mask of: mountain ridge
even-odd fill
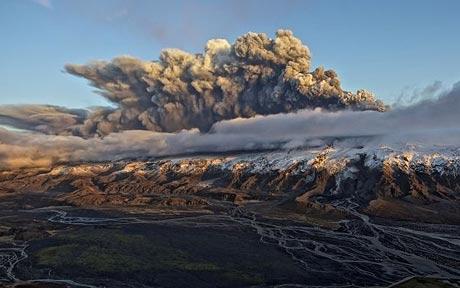
[[[460,151],[454,148],[428,149],[409,147],[416,150],[399,150],[383,146],[375,149],[356,147],[347,148],[330,146],[315,148],[244,153],[187,156],[145,160],[121,160],[113,162],[85,163],[57,166],[50,168],[12,170],[0,172],[0,190],[2,194],[35,192],[52,193],[59,201],[78,206],[134,206],[190,209],[211,207],[214,200],[227,201],[239,206],[256,201],[271,203],[278,208],[299,211],[303,214],[314,213],[343,213],[337,203],[348,199],[357,204],[360,210],[372,216],[411,221],[460,223],[459,211],[460,207]]]

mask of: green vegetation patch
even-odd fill
[[[252,285],[264,283],[264,277],[252,269],[248,269],[247,264],[236,268],[233,262],[227,265],[226,261],[213,252],[211,258],[202,252],[203,247],[198,246],[199,243],[210,248],[214,251],[222,249],[209,243],[202,243],[206,237],[200,239],[188,238],[187,243],[175,241],[179,238],[171,239],[169,235],[141,234],[137,232],[128,232],[121,229],[89,228],[83,228],[55,236],[51,241],[47,242],[33,253],[32,260],[38,269],[45,271],[51,270],[60,277],[70,277],[75,279],[79,277],[92,278],[111,278],[123,281],[128,279],[134,283],[148,283],[154,285],[162,285],[166,287],[183,286],[192,283],[199,283],[205,279],[215,283],[233,283],[237,286],[244,285]]]
[[[393,287],[398,288],[450,288],[457,287],[448,283],[447,283],[440,279],[430,278],[421,278],[417,277],[409,280],[400,284],[396,286]]]
[[[151,225],[133,225],[120,227],[80,227],[73,230],[67,230],[50,238],[31,242],[28,270],[24,272],[37,278],[49,277],[50,270],[53,278],[80,280],[84,283],[89,279],[93,279],[95,284],[110,287],[114,282],[96,282],[99,281],[119,281],[136,287],[140,285],[168,287],[239,287],[255,285],[269,285],[290,282],[305,283],[304,272],[291,259],[274,246],[260,244],[258,236],[240,229],[202,229],[183,227],[167,227]]]
[[[95,230],[87,234],[74,233],[58,237],[56,246],[47,247],[40,250],[35,254],[38,265],[50,266],[56,269],[65,266],[72,266],[82,271],[86,271],[92,273],[117,273],[124,272],[128,273],[143,270],[172,270],[201,271],[215,271],[219,269],[215,264],[203,261],[195,261],[186,253],[172,247],[168,247],[151,239],[147,239],[141,235],[126,234],[116,230]]]

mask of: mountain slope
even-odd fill
[[[199,155],[159,159],[131,160],[103,163],[83,163],[72,165],[62,165],[45,169],[28,169],[0,172],[0,190],[2,194],[38,192],[48,193],[60,201],[79,206],[128,206],[185,209],[211,209],[216,201],[225,203],[241,205],[258,202],[257,206],[269,215],[273,210],[306,214],[315,214],[339,217],[354,217],[350,211],[356,209],[369,215],[395,219],[440,223],[460,223],[460,153],[458,149],[448,148],[424,149],[420,147],[391,148],[379,147],[375,149],[329,147],[284,151],[272,151],[218,155]]]

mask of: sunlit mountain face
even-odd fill
[[[311,65],[314,53],[290,30],[280,29],[271,37],[264,33],[247,32],[232,41],[218,38],[209,40],[199,54],[176,49],[164,49],[154,61],[124,56],[78,64],[64,64],[65,73],[85,79],[109,105],[103,107],[73,108],[53,104],[0,104],[0,287],[389,287],[459,287],[460,278],[460,84],[446,85],[438,81],[407,96],[402,92],[398,103],[389,105],[367,90],[348,91],[342,87],[337,71]],[[58,10],[56,1],[34,1],[34,5],[47,11]],[[116,17],[128,17],[130,9]]]

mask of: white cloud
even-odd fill
[[[31,0],[35,3],[39,5],[48,9],[52,9],[53,7],[51,1],[52,0]]]
[[[31,132],[17,132],[0,129],[0,169],[5,168],[40,166],[48,166],[60,162],[89,161],[109,161],[123,158],[152,157],[198,152],[217,152],[241,150],[272,149],[288,149],[306,145],[321,145],[331,139],[338,145],[357,145],[371,147],[383,145],[419,144],[424,147],[435,145],[449,145],[460,146],[460,84],[456,84],[451,91],[434,100],[427,100],[411,106],[383,113],[372,111],[350,111],[326,112],[319,109],[313,110],[304,110],[294,113],[261,116],[245,119],[240,118],[216,123],[209,133],[201,133],[196,129],[186,130],[176,133],[166,133],[143,130],[128,130],[110,134],[102,138],[98,137],[86,139],[76,136],[60,136]]]

